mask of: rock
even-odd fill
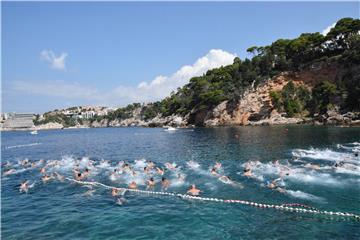
[[[50,122],[48,123],[35,126],[36,131],[37,130],[41,130],[56,129],[61,129],[65,127],[61,124],[56,122]]]

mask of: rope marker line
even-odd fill
[[[316,208],[309,206],[297,203],[290,203],[278,205],[259,203],[241,200],[210,198],[197,196],[193,196],[186,194],[175,193],[167,192],[160,192],[143,190],[135,189],[114,187],[110,186],[97,182],[81,181],[65,177],[66,180],[83,185],[101,186],[107,189],[115,189],[126,192],[128,191],[131,192],[145,194],[162,195],[175,196],[184,199],[191,199],[195,200],[216,202],[231,203],[237,203],[251,206],[259,208],[270,208],[278,210],[295,212],[304,213],[326,215],[331,215],[347,217],[353,218],[360,221],[360,215],[354,214],[352,213],[342,212],[322,211]]]

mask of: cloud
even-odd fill
[[[130,87],[120,86],[109,93],[108,98],[115,98],[121,96],[131,102],[147,102],[161,99],[169,95],[173,91],[189,82],[190,78],[204,74],[207,70],[227,65],[232,64],[236,55],[227,52],[220,49],[212,49],[204,56],[198,59],[191,65],[182,66],[178,71],[169,76],[160,75],[156,77],[151,81],[147,82],[142,82],[135,87]]]
[[[325,36],[330,32],[330,31],[334,26],[335,28],[336,23],[337,22],[334,23],[326,28],[320,33]]]
[[[50,63],[50,67],[54,69],[61,70],[66,70],[65,60],[68,55],[65,51],[63,54],[62,52],[60,56],[56,57],[55,53],[53,51],[49,50],[43,50],[40,54],[41,59]]]
[[[34,82],[16,81],[13,85],[13,90],[24,93],[36,95],[50,96],[59,97],[65,99],[76,99],[85,101],[89,104],[116,106],[123,106],[130,103],[137,102],[149,102],[159,100],[169,95],[173,91],[189,82],[190,78],[204,74],[207,70],[227,65],[232,64],[236,54],[232,54],[220,49],[212,49],[204,56],[198,59],[191,65],[186,65],[179,68],[179,70],[168,76],[159,75],[151,81],[145,81],[140,83],[136,86],[128,86],[120,85],[108,91],[102,91],[75,83],[70,83],[62,81]],[[44,51],[44,57],[52,58],[53,53],[50,51]]]

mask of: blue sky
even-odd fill
[[[160,99],[188,81],[191,76],[202,74],[207,69],[231,63],[234,56],[246,57],[246,48],[255,45],[266,45],[279,38],[293,38],[304,32],[321,32],[342,17],[358,17],[359,3],[323,2],[314,3],[308,2],[289,3],[283,2],[246,2],[210,3],[198,2],[170,3],[162,2],[146,3],[110,2],[106,3],[94,2],[56,2],[7,2],[2,4],[2,111],[33,112],[40,112],[77,105],[97,105],[120,106],[133,102],[151,101]]]

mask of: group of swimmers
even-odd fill
[[[166,162],[163,167],[157,166],[154,162],[146,160],[137,160],[142,164],[135,163],[135,166],[123,161],[119,162],[115,167],[111,167],[111,164],[104,159],[97,164],[94,160],[88,160],[84,162],[81,160],[76,160],[73,164],[72,171],[74,179],[81,181],[87,180],[92,173],[97,171],[102,168],[112,169],[108,173],[111,180],[116,179],[124,174],[128,174],[134,178],[137,176],[147,179],[145,182],[148,189],[154,189],[159,183],[163,190],[167,190],[172,184],[172,179],[171,181],[165,176],[169,172],[176,176],[176,181],[180,181],[184,182],[186,176],[179,171],[180,167],[173,163]],[[64,181],[65,177],[55,170],[66,165],[58,160],[50,160],[46,162],[43,160],[32,162],[27,159],[25,159],[14,165],[8,162],[2,163],[3,167],[11,168],[3,172],[3,176],[13,174],[17,172],[15,167],[20,166],[24,169],[29,169],[40,168],[41,180],[45,183],[53,179]],[[284,179],[291,174],[291,169],[285,165],[279,163],[279,160],[275,160],[271,163],[279,169],[278,175],[277,179],[265,181],[266,185],[269,189],[277,191],[282,193],[286,193],[286,189],[281,184]],[[230,177],[223,174],[222,165],[220,162],[216,162],[213,166],[209,168],[210,175],[215,177],[221,182],[242,188],[242,184],[232,180]],[[256,178],[253,173],[254,168],[262,164],[258,161],[250,161],[244,164],[243,176],[250,178]],[[27,193],[33,185],[28,181],[24,181],[20,183],[19,190],[21,192]],[[196,196],[200,195],[202,192],[193,183],[187,193]],[[303,166],[313,170],[321,170],[320,164],[308,163]],[[139,182],[134,179],[127,183],[128,189],[137,189]],[[336,168],[345,168],[348,164],[342,161],[338,161],[331,167]],[[200,166],[198,163],[190,161],[187,163],[189,167],[196,168]],[[113,189],[111,195],[115,197],[122,194],[117,189]],[[118,198],[117,203],[124,203],[124,198]],[[91,193],[96,190],[90,189]],[[358,152],[354,154],[358,157]]]

